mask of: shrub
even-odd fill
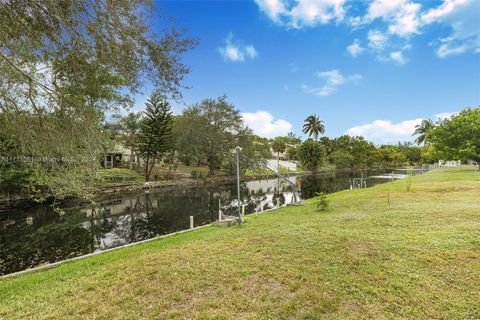
[[[317,191],[315,199],[315,205],[318,209],[320,211],[327,211],[329,207],[329,200],[327,199],[327,195],[323,192],[318,193]]]
[[[200,171],[194,170],[192,171],[191,172],[191,178],[194,179],[204,179],[205,177],[204,173]]]

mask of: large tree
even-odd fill
[[[299,159],[302,166],[303,167],[311,171],[315,174],[324,161],[325,153],[323,145],[319,142],[314,140],[309,139],[304,141],[300,147],[299,146],[298,155]]]
[[[36,0],[22,1],[8,0],[0,2],[0,72],[2,76],[0,83],[0,112],[4,118],[3,131],[16,138],[18,157],[26,157],[36,160],[22,163],[33,170],[34,176],[29,186],[30,190],[42,190],[44,194],[58,196],[83,193],[89,176],[93,178],[104,141],[102,127],[103,111],[131,106],[133,97],[147,80],[166,95],[176,98],[181,98],[182,79],[189,70],[182,62],[181,55],[195,44],[194,40],[185,37],[170,21],[158,15],[150,0],[102,1],[85,0],[45,1]],[[160,21],[166,28],[157,32],[151,27],[153,21]]]
[[[320,119],[320,117],[314,114],[309,116],[304,120],[303,131],[304,134],[308,134],[309,137],[313,136],[316,140],[318,140],[318,136],[326,132],[325,131],[324,121]]]
[[[215,99],[206,99],[192,106],[185,109],[182,115],[183,119],[176,125],[181,125],[186,129],[183,131],[176,129],[176,133],[181,136],[176,137],[178,141],[182,141],[185,143],[195,144],[195,151],[200,158],[208,164],[210,176],[214,174],[216,169],[220,168],[224,158],[229,155],[238,142],[238,134],[244,130],[244,127],[240,111],[234,108],[234,106],[226,101],[226,95]],[[193,150],[188,154],[193,154]],[[190,127],[190,129],[184,127],[186,126]]]
[[[146,103],[146,107],[143,118],[140,123],[140,129],[138,133],[136,146],[140,157],[144,159],[145,173],[145,180],[148,182],[156,161],[162,159],[167,153],[173,149],[173,137],[172,133],[173,117],[170,105],[166,98],[157,91],[149,97]]]
[[[436,158],[446,160],[459,160],[466,161],[471,160],[480,162],[480,107],[474,108],[467,108],[449,118],[438,123],[431,133],[430,136],[433,152]]]
[[[130,170],[132,175],[133,165],[135,161],[136,149],[137,140],[137,136],[141,126],[141,122],[142,112],[130,112],[125,115],[118,115],[118,114],[114,116],[115,122],[117,129],[121,135],[122,142],[126,147],[130,149]]]
[[[355,136],[343,135],[332,140],[331,141],[331,153],[330,157],[337,167],[366,167],[372,164],[372,154],[375,149],[374,145],[360,136]]]
[[[277,172],[280,172],[279,158],[279,154],[285,152],[286,148],[287,147],[285,142],[280,138],[281,139],[275,138],[277,139],[274,139],[271,145],[272,149],[277,155]]]
[[[430,141],[429,137],[430,133],[435,126],[434,122],[432,120],[428,119],[423,119],[420,124],[419,124],[415,126],[415,130],[413,134],[414,136],[417,135],[417,137],[415,141],[418,145],[422,144],[426,145],[431,142]]]

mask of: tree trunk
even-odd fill
[[[145,169],[145,181],[149,181],[149,166],[150,154],[148,153],[146,158]]]
[[[213,161],[213,159],[209,158],[208,161],[209,171],[209,175],[213,176],[214,174],[215,167]]]
[[[133,148],[131,149],[130,158],[130,177],[132,177],[133,173],[133,169],[134,153]]]
[[[155,156],[153,159],[152,157],[151,166],[148,172],[148,176],[150,177],[152,170],[153,169],[155,164],[155,159],[156,161]]]

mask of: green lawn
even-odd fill
[[[243,226],[226,228],[210,227],[192,232],[66,264],[54,269],[0,281],[0,319],[61,319],[65,318],[120,319],[166,319],[170,318],[225,319],[480,319],[480,175],[469,168],[439,170],[414,177],[408,193],[406,179],[366,189],[340,192],[329,196],[331,211],[316,212],[312,202],[250,217]]]

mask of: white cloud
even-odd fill
[[[264,111],[258,111],[254,113],[242,113],[243,120],[248,127],[253,130],[254,133],[260,136],[268,138],[272,138],[278,136],[285,135],[292,130],[292,125],[288,121],[281,119],[276,119],[275,121],[273,115],[268,112]]]
[[[362,78],[360,74],[353,74],[345,76],[341,74],[340,70],[334,69],[333,70],[320,72],[316,72],[316,76],[320,78],[325,80],[325,84],[320,87],[312,87],[305,84],[301,86],[304,92],[313,94],[319,96],[327,96],[332,94],[337,91],[337,88],[342,85],[349,83],[356,82]]]
[[[249,45],[245,47],[245,52],[246,56],[247,56],[252,59],[256,58],[258,56],[258,52],[256,50],[252,45]]]
[[[406,37],[412,34],[418,34],[420,25],[419,12],[422,5],[406,0],[374,0],[369,6],[367,15],[365,17],[366,22],[370,22],[378,18],[382,19],[389,24],[388,27],[388,32],[402,37]]]
[[[370,123],[350,128],[346,133],[351,136],[362,136],[375,143],[394,143],[406,141],[412,141],[416,138],[413,135],[416,125],[420,124],[423,118],[417,118],[419,119],[408,120],[397,123],[392,123],[392,121],[384,120],[376,120]],[[436,120],[446,119],[456,114],[456,112],[442,112],[435,115],[433,119]]]
[[[268,17],[276,23],[286,26],[288,28],[294,28],[311,27],[320,24],[327,24],[331,22],[342,22],[345,17],[346,11],[344,7],[346,0],[315,0],[317,1],[305,0],[292,1],[284,0],[255,0],[261,11],[265,13]]]
[[[377,143],[395,143],[399,141],[412,141],[413,137],[412,135],[415,130],[415,126],[421,123],[422,119],[420,117],[419,119],[409,120],[396,123],[386,120],[376,120],[371,123],[354,127],[347,130],[347,134],[351,136],[362,136],[371,141]]]
[[[403,52],[401,51],[394,51],[390,53],[390,56],[391,60],[399,64],[404,64],[408,62],[408,58],[407,60],[403,55]]]
[[[345,16],[345,12],[344,5],[347,0],[319,0],[315,1],[303,0],[305,1],[300,1],[291,9],[289,13],[291,21],[290,23],[293,28],[300,28],[304,26],[314,26],[318,24],[327,24],[333,21],[342,22]]]
[[[364,52],[365,50],[361,45],[359,39],[355,39],[352,44],[347,47],[347,51],[352,57],[356,57]]]
[[[433,23],[440,23],[451,27],[452,31],[448,37],[440,38],[437,42],[438,45],[435,51],[438,57],[443,58],[464,53],[470,51],[480,53],[480,29],[479,25],[480,17],[480,1],[476,0],[472,1],[462,0],[446,0],[439,6],[429,10],[421,16],[421,20],[426,24]]]
[[[255,0],[256,4],[259,6],[260,10],[266,14],[269,18],[278,23],[280,22],[280,17],[286,13],[287,11],[285,7],[284,2],[283,0]]]
[[[229,33],[225,40],[225,46],[217,48],[220,54],[221,54],[225,61],[238,62],[245,61],[246,58],[254,59],[258,56],[258,52],[256,50],[253,45],[244,45],[240,42],[234,41],[232,33]]]
[[[411,41],[412,36],[419,34],[431,24],[438,23],[451,28],[451,32],[448,36],[444,35],[435,41],[435,52],[438,57],[443,58],[468,52],[480,53],[480,0],[440,0],[439,4],[431,8],[422,8],[423,1],[417,0],[372,0],[367,4],[359,2],[344,0],[255,0],[261,11],[276,23],[287,28],[301,28],[334,23],[339,24],[343,23],[354,30],[363,26],[374,25],[373,29],[368,32],[368,45],[364,49],[371,52],[381,61],[392,61],[391,55],[383,51],[389,46],[393,52],[398,52],[400,48]],[[348,51],[353,57],[361,53],[353,43]],[[358,8],[367,9],[363,12],[359,12]],[[237,56],[237,51],[232,53]]]
[[[443,113],[439,113],[435,115],[435,120],[439,120],[448,119],[452,117],[454,115],[458,113],[456,112],[441,112]]]
[[[385,49],[388,46],[389,42],[389,36],[379,30],[369,30],[367,37],[369,42],[368,46],[374,50],[381,50]]]
[[[442,4],[435,8],[433,8],[422,14],[421,19],[422,23],[429,24],[438,21],[442,21],[444,18],[452,13],[460,7],[468,4],[469,0],[445,0]]]
[[[363,23],[363,17],[359,16],[354,16],[356,17],[348,17],[347,21],[348,23],[354,30],[361,26]]]

